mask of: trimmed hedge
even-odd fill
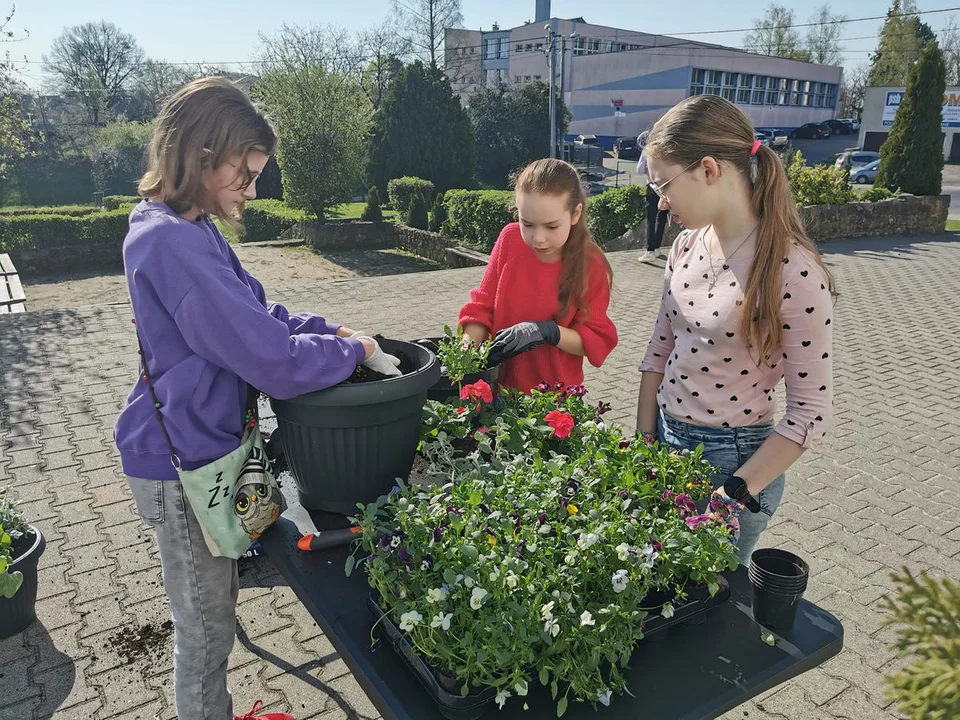
[[[119,209],[112,211],[105,211],[79,216],[44,214],[22,215],[0,215],[0,250],[33,249],[41,249],[94,243],[100,241],[109,241],[122,242],[128,230],[128,209]]]
[[[0,217],[38,216],[40,215],[47,216],[52,215],[77,217],[89,215],[103,211],[99,208],[85,205],[66,205],[64,206],[22,207],[0,208]]]
[[[102,198],[105,210],[115,210],[122,206],[136,205],[143,199],[139,196],[107,195]]]
[[[309,219],[313,216],[302,210],[291,208],[283,202],[278,200],[267,199],[250,201],[246,204],[242,219],[244,230],[241,237],[241,242],[250,242],[274,240],[283,232],[298,222]]]
[[[435,188],[433,182],[415,177],[406,176],[399,178],[391,179],[388,183],[387,188],[388,198],[392,207],[401,218],[405,216],[416,191],[419,190],[423,197],[427,207],[431,206]]]
[[[515,220],[513,209],[514,195],[512,191],[485,190],[481,191],[459,190],[450,190],[445,195],[444,203],[447,214],[447,219],[442,231],[446,235],[463,241],[473,248],[486,252],[490,252],[504,226]]]
[[[609,189],[589,200],[588,207],[588,225],[595,241],[601,245],[622,235],[642,223],[645,217],[645,188],[637,185],[631,185],[620,188]]]

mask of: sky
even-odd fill
[[[134,35],[149,58],[170,62],[227,66],[237,70],[254,68],[238,64],[252,60],[261,44],[261,33],[271,34],[284,23],[306,26],[334,24],[356,32],[379,24],[391,16],[391,0],[160,0],[142,3],[117,0],[20,0],[9,28],[20,39],[1,48],[8,51],[29,88],[37,90],[45,86],[42,57],[65,27],[105,19]],[[742,45],[744,32],[713,34],[684,34],[721,30],[742,30],[763,14],[766,0],[749,2],[745,0],[671,0],[658,5],[626,0],[594,0],[588,3],[569,0],[553,0],[551,15],[563,18],[582,16],[589,23],[702,40],[734,47]],[[534,19],[535,0],[462,0],[465,28],[489,30],[494,22],[507,29]],[[882,20],[844,24],[845,67],[851,68],[869,61]],[[853,18],[885,15],[890,0],[832,0],[831,11]],[[794,9],[797,23],[807,22],[816,3],[777,0]],[[954,12],[924,15],[924,19],[936,32],[953,16],[960,18],[960,7]],[[941,0],[936,4],[919,2],[920,11],[959,7],[960,0]],[[0,0],[0,13],[6,14],[12,0]]]

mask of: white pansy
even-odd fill
[[[564,557],[564,563],[571,567],[576,564],[578,557],[577,553],[571,552]]]
[[[500,576],[500,572],[498,568],[494,568],[489,575],[489,580],[492,582],[496,582]]]
[[[615,572],[612,577],[612,585],[615,593],[622,593],[626,588],[629,582],[626,570],[621,569]]]
[[[535,552],[537,548],[537,543],[535,542],[530,542],[526,547],[529,552]]]
[[[404,587],[400,587],[398,593],[399,598],[401,599],[405,599],[407,595],[407,591]]]
[[[400,537],[395,535],[391,538],[390,545],[390,549],[395,549],[399,547],[402,541]]]
[[[444,588],[435,588],[433,589],[429,589],[427,593],[427,600],[432,603],[438,603],[443,599],[444,595]]]
[[[560,630],[558,622],[555,618],[550,618],[544,625],[544,632],[554,637],[555,637],[559,634]]]
[[[452,617],[452,613],[438,613],[431,622],[431,627],[436,628],[441,628],[446,631],[449,630]]]
[[[652,544],[648,544],[643,548],[642,552],[646,559],[646,565],[651,568],[652,568],[656,559],[658,558],[659,554],[654,548]]]
[[[541,618],[544,620],[549,620],[553,617],[552,612],[555,605],[554,601],[549,602],[541,607]]]
[[[515,684],[514,689],[517,695],[521,697],[528,695],[528,683],[525,681],[521,681]]]
[[[510,589],[514,589],[517,587],[519,579],[514,573],[510,572],[505,579],[506,584]]]
[[[672,604],[668,603],[663,606],[661,615],[665,618],[669,618],[673,617],[674,613],[674,608]]]
[[[464,576],[463,580],[464,584],[467,588],[471,588],[474,587],[475,583],[474,579],[472,577],[468,576]]]
[[[603,705],[609,707],[612,695],[612,691],[609,689],[605,690],[599,690],[597,694],[597,701]]]
[[[475,610],[479,609],[482,605],[485,599],[490,594],[485,589],[477,587],[473,589],[470,601],[471,608]]]
[[[496,695],[495,700],[501,710],[503,708],[507,699],[511,696],[510,692],[502,688]]]
[[[615,548],[616,552],[620,561],[625,561],[629,559],[632,549],[630,545],[626,543],[622,543]]]
[[[582,549],[588,548],[597,543],[599,539],[597,535],[593,533],[585,533],[580,536],[577,541],[577,545]]]
[[[592,615],[589,611],[585,610],[580,616],[580,621],[582,627],[595,625],[595,621]]]
[[[405,631],[409,631],[423,620],[422,615],[416,611],[410,611],[401,615],[400,629]]]

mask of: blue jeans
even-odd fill
[[[227,686],[227,668],[236,633],[236,609],[239,587],[237,561],[229,558],[212,556],[205,543],[200,526],[177,480],[158,481],[127,477],[139,516],[155,530],[161,559],[163,583],[169,599],[174,629],[174,691],[177,716],[185,720],[234,720],[232,698]]]
[[[722,485],[725,474],[732,474],[742,466],[756,451],[773,431],[773,424],[766,424],[727,428],[704,427],[683,422],[661,412],[658,423],[658,440],[680,450],[692,450],[703,444],[703,459],[720,469],[721,473],[712,477],[714,489]],[[739,515],[740,531],[737,541],[739,558],[744,565],[749,565],[749,559],[762,533],[781,501],[785,485],[785,475],[781,474],[761,491],[758,498],[761,508],[760,512],[755,513],[745,510]]]

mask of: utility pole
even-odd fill
[[[556,158],[557,148],[556,125],[556,89],[555,66],[555,49],[556,51],[555,36],[549,23],[545,27],[547,41],[546,48],[548,55],[549,89],[549,111],[550,133],[550,158]]]

